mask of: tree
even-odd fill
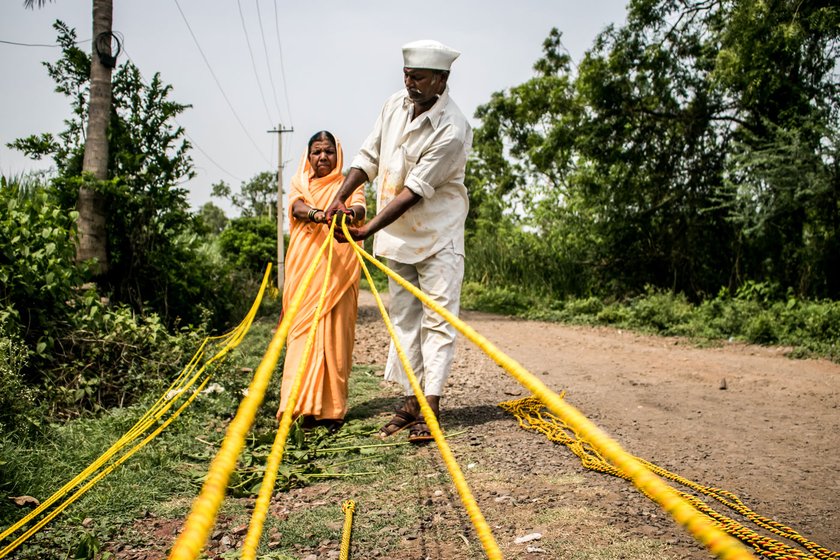
[[[715,61],[714,78],[730,99],[734,113],[743,124],[735,133],[736,142],[730,157],[730,168],[724,188],[733,221],[743,226],[743,257],[739,263],[738,275],[748,278],[768,278],[801,294],[840,298],[840,278],[836,273],[840,251],[840,179],[837,156],[840,125],[840,81],[836,72],[840,45],[840,11],[834,3],[821,1],[793,2],[774,0],[767,2],[727,2],[721,10],[727,25],[719,27],[720,49]]]
[[[469,180],[473,208],[468,226],[479,231],[483,220],[495,225],[504,217],[518,225],[526,242],[544,257],[536,260],[549,269],[565,258],[594,274],[597,290],[621,297],[641,292],[648,285],[666,288],[700,299],[727,286],[732,293],[746,280],[775,283],[804,296],[840,296],[840,278],[835,272],[840,252],[840,189],[837,159],[840,100],[836,63],[840,42],[840,11],[830,2],[731,0],[689,3],[676,0],[631,0],[625,26],[605,28],[575,70],[571,68],[556,29],[548,36],[533,79],[498,93],[476,111],[483,124],[476,131]],[[557,279],[546,268],[542,277]]]
[[[108,180],[108,130],[111,108],[111,71],[116,66],[111,48],[113,7],[112,0],[92,0],[93,54],[89,77],[90,83],[85,146],[82,171],[92,177],[95,182]],[[78,237],[77,260],[96,259],[98,272],[103,275],[109,268],[107,244],[105,205],[104,198],[93,183],[84,182],[79,185],[78,204]],[[35,0],[24,0],[25,7],[32,8],[35,4]],[[45,5],[45,0],[37,0],[38,7]]]
[[[272,221],[264,217],[243,217],[232,220],[229,225],[219,236],[219,243],[226,258],[237,268],[243,270],[248,270],[256,274],[260,274],[265,270],[266,264],[273,261],[276,255],[276,227]]]
[[[178,185],[194,174],[183,129],[172,121],[189,106],[168,100],[172,87],[164,84],[157,73],[146,84],[136,67],[129,62],[121,66],[114,75],[108,157],[109,179],[96,185],[109,210],[106,223],[110,264],[108,273],[101,278],[102,285],[111,289],[113,300],[130,303],[137,311],[149,306],[173,321],[177,316],[193,318],[198,313],[190,297],[178,291],[196,292],[197,286],[185,282],[189,272],[183,270],[184,263],[192,258],[184,253],[191,251],[189,234],[193,225],[185,189]],[[9,144],[34,158],[53,157],[59,176],[52,182],[68,211],[77,205],[80,185],[88,181],[81,173],[84,149],[85,96],[90,60],[75,44],[75,31],[57,21],[58,41],[63,47],[60,60],[45,64],[59,91],[72,100],[72,117],[66,121],[66,129],[56,136],[49,134],[32,135]]]
[[[235,207],[239,208],[243,217],[266,217],[271,220],[275,220],[277,191],[276,182],[276,173],[267,171],[259,173],[247,181],[243,181],[238,193],[233,193],[231,188],[224,180],[211,186],[211,195],[218,198],[229,198]]]
[[[223,210],[211,202],[207,202],[199,208],[198,217],[209,234],[217,235],[223,231],[227,225],[229,221]]]

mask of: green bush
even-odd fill
[[[779,341],[779,336],[776,329],[783,326],[778,324],[772,311],[762,311],[749,319],[745,326],[745,330],[744,335],[749,342],[766,345],[775,343]]]
[[[14,426],[21,426],[20,419],[26,419],[29,424],[36,419],[27,413],[32,411],[35,401],[35,391],[25,383],[21,373],[28,358],[28,352],[25,346],[15,338],[3,336],[0,340],[0,430],[10,430]]]
[[[189,357],[199,346],[203,331],[199,328],[171,334],[157,314],[139,316],[127,306],[107,307],[91,292],[82,302],[73,317],[73,326],[60,340],[60,351],[48,373],[48,386],[53,412],[61,415],[76,414],[83,410],[97,411],[104,408],[129,405],[149,393],[158,393],[185,364]]]
[[[614,304],[607,305],[597,313],[595,318],[598,323],[605,324],[624,324],[630,320],[630,312],[628,308],[617,303],[612,303]]]
[[[569,299],[564,307],[567,314],[573,317],[584,315],[586,316],[597,315],[603,310],[604,304],[600,298],[592,297],[580,299]]]
[[[277,256],[277,237],[276,222],[269,218],[257,218],[247,217],[231,220],[227,228],[219,235],[219,241],[222,253],[229,261],[239,268],[261,274],[268,262],[276,262]]]
[[[484,286],[476,282],[465,282],[462,288],[461,297],[461,303],[464,308],[471,309],[479,309],[493,313],[510,314],[518,314],[524,312],[530,305],[529,300],[521,293],[512,288],[492,287]]]
[[[693,312],[693,308],[684,295],[648,288],[644,296],[638,297],[630,303],[631,321],[635,326],[645,329],[651,329],[666,335],[687,334],[686,324],[688,323]]]
[[[41,185],[4,177],[0,179],[0,329],[7,333],[18,335],[38,355],[43,357],[51,350],[58,331],[67,326],[69,310],[66,303],[75,297],[76,288],[82,281],[84,271],[75,265],[74,222],[77,214],[65,212]]]

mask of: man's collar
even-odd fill
[[[432,106],[419,117],[422,119],[428,119],[431,125],[436,128],[441,119],[443,111],[449,100],[449,90],[447,85],[444,91]],[[404,108],[411,114],[413,114],[413,103],[405,90],[403,90],[404,94],[403,101]]]

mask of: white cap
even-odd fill
[[[461,53],[437,41],[431,40],[419,40],[405,44],[402,48],[405,68],[430,69],[449,71],[452,63]]]

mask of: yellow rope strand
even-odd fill
[[[375,286],[362,255],[369,257],[352,239],[344,223],[343,231],[347,239],[351,241],[368,282],[375,297],[381,314],[385,323],[405,372],[420,406],[421,412],[428,427],[437,445],[438,449],[467,512],[475,528],[477,535],[488,558],[492,560],[502,559],[503,557],[490,529],[471,492],[464,476],[443,434],[434,412],[429,405],[403,350],[394,330],[388,314]]]
[[[42,513],[98,470],[129,444],[145,432],[167,412],[174,404],[195,382],[211,363],[221,359],[233,348],[239,344],[252,323],[261,302],[269,276],[270,264],[266,269],[260,289],[251,308],[241,323],[226,335],[206,337],[187,365],[151,408],[120,438],[97,459],[26,516],[0,534],[0,541],[4,540]],[[0,551],[0,558],[6,556],[87,491],[90,487],[120,464],[140,447],[136,447],[121,459],[114,463],[105,471],[83,487],[30,530]],[[223,347],[212,357],[184,384],[183,380],[193,372],[203,356],[209,340],[226,338]],[[180,412],[180,408],[164,425],[168,425]],[[168,400],[167,395],[172,391],[176,391],[176,396]],[[196,393],[187,402],[192,402]],[[155,435],[161,432],[157,429]]]
[[[345,234],[357,251],[455,327],[460,332],[474,343],[561,418],[595,448],[600,454],[627,474],[636,487],[656,502],[695,538],[705,546],[716,556],[725,560],[739,560],[755,558],[738,540],[727,534],[693,507],[674,490],[637,460],[581,413],[563,400],[517,362],[499,350],[488,340],[424,294],[358,246],[350,237],[345,228]]]
[[[170,560],[195,560],[201,552],[214,523],[219,508],[224,497],[230,475],[236,466],[236,462],[244,444],[245,437],[252,424],[257,411],[263,400],[266,389],[276,366],[294,317],[313,277],[319,261],[331,240],[327,238],[307,271],[280,323],[255,373],[248,390],[227,430],[225,437],[217,454],[212,461],[205,482],[199,495],[195,500],[182,532],[174,544],[169,556]]]
[[[355,510],[355,501],[348,499],[342,503],[342,510],[345,514],[345,519],[343,528],[339,560],[347,560],[349,559],[353,517]]]
[[[833,552],[807,539],[791,528],[768,518],[759,515],[743,503],[739,497],[731,492],[717,488],[704,486],[642,459],[638,460],[656,474],[711,497],[760,526],[780,536],[798,543],[811,552],[812,556],[777,540],[761,535],[713,509],[695,496],[684,492],[679,493],[701,512],[718,522],[723,530],[752,547],[765,558],[795,558],[827,560],[840,557],[840,552]],[[544,434],[550,441],[565,445],[576,455],[587,468],[626,479],[625,474],[605,461],[559,418],[544,410],[543,404],[533,396],[501,403],[500,407],[514,415],[522,428]]]
[[[83,495],[94,485],[108,474],[114,470],[153,439],[178,417],[183,410],[192,403],[209,380],[208,376],[182,405],[159,427],[121,457],[83,485],[72,495],[26,532],[0,552],[0,558],[4,557],[16,548]]]
[[[303,352],[290,392],[286,407],[281,417],[280,424],[267,461],[265,471],[255,504],[248,530],[243,544],[242,555],[242,560],[255,560],[258,547],[270,501],[273,494],[277,473],[283,457],[286,442],[293,420],[294,412],[309,358],[313,348],[322,311],[330,282],[333,252],[333,245],[330,244],[325,275],[318,303],[316,307]],[[329,231],[328,240],[332,240],[335,223],[334,219]]]

